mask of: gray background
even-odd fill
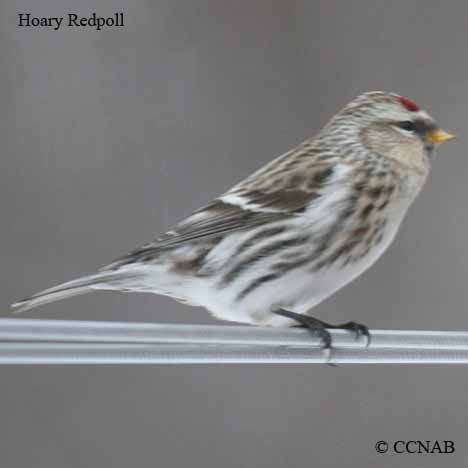
[[[434,115],[441,125],[460,137],[441,149],[428,185],[409,215],[393,247],[372,270],[316,309],[319,316],[330,321],[359,320],[374,328],[467,329],[468,229],[467,205],[468,63],[468,6],[467,2],[409,1],[128,1],[58,1],[0,1],[0,100],[1,104],[0,239],[2,316],[8,316],[7,304],[30,293],[91,271],[145,242],[264,163],[315,132],[340,107],[357,94],[367,90],[394,90],[417,101]],[[227,366],[135,367],[0,367],[0,463],[1,467],[186,466],[196,467],[419,466],[462,466],[467,457],[467,371],[466,367],[382,366],[231,365]],[[103,292],[48,306],[24,316],[43,318],[215,323],[204,310],[183,306],[164,297]],[[85,14],[95,11],[108,15],[123,9],[127,26],[119,31],[18,29],[17,11],[52,17],[76,11]],[[373,444],[379,439],[454,439],[457,451],[452,455],[376,455]]]

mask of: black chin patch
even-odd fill
[[[435,148],[433,144],[425,143],[424,147],[426,155],[427,155],[428,159],[432,159],[434,155],[434,148]]]

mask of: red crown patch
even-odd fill
[[[408,110],[412,112],[416,112],[420,110],[419,106],[408,98],[402,97],[401,96],[398,98],[401,104]]]

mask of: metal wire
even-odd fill
[[[365,338],[357,340],[352,334],[342,330],[330,330],[334,342],[331,354],[322,351],[320,339],[304,329],[280,329],[243,326],[189,325],[113,322],[68,321],[28,319],[0,319],[0,364],[159,364],[214,363],[430,363],[458,364],[468,363],[468,332],[405,331],[371,330],[372,341],[367,348]]]

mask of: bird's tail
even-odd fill
[[[96,289],[119,289],[119,285],[128,284],[128,281],[142,276],[134,271],[104,271],[102,272],[86,276],[58,285],[35,294],[30,297],[12,304],[11,307],[13,313],[19,313],[48,303],[91,292]]]

